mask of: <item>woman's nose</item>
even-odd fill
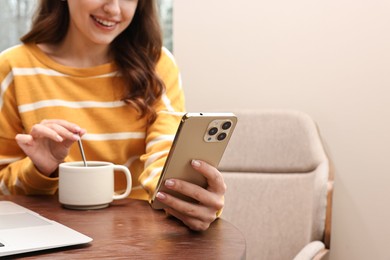
[[[116,15],[120,13],[120,0],[107,0],[103,7],[104,12],[113,16],[114,15]]]

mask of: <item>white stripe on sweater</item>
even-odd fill
[[[175,111],[171,104],[171,102],[167,95],[165,94],[167,93],[164,93],[161,98],[162,98],[162,100],[166,107],[168,111],[173,112]]]
[[[136,139],[140,139],[145,138],[145,133],[143,132],[121,132],[119,133],[115,133],[95,134],[88,134],[90,133],[85,134],[82,138],[82,140],[97,141],[117,140]]]
[[[163,167],[159,167],[154,169],[153,169],[148,177],[142,181],[142,184],[144,187],[158,175],[162,171]]]
[[[149,158],[145,161],[145,165],[144,168],[146,168],[151,164],[161,157],[169,153],[169,150],[165,150],[163,151],[157,152],[149,156]]]
[[[10,193],[4,182],[4,180],[1,180],[0,185],[0,192],[4,195],[10,195]]]
[[[17,76],[24,76],[43,75],[59,77],[67,77],[72,76],[56,71],[56,70],[41,68],[37,67],[33,67],[31,68],[13,68],[12,70],[14,75]],[[89,77],[87,78],[101,78],[117,76],[119,74],[116,72],[110,72],[110,73]]]
[[[126,103],[122,101],[99,102],[93,101],[82,101],[76,102],[54,99],[52,100],[46,100],[28,104],[22,105],[21,104],[18,108],[20,113],[22,113],[39,109],[47,107],[65,107],[77,109],[86,108],[112,108],[124,106],[126,105]]]
[[[1,110],[3,105],[4,101],[3,102],[4,95],[6,91],[12,82],[13,80],[13,76],[12,72],[11,72],[7,74],[7,75],[1,83],[0,86],[0,110]]]
[[[16,178],[14,185],[14,186],[19,188],[24,191],[25,191],[25,189],[24,184],[18,179],[20,178]]]
[[[170,111],[162,110],[156,113],[161,114],[166,114],[174,116],[182,117],[186,112],[180,112]]]
[[[162,50],[169,58],[175,65],[177,65],[175,59],[173,55],[167,48],[163,46],[162,49]]]
[[[157,143],[165,141],[173,141],[175,136],[176,135],[161,135],[147,143],[146,148],[146,150],[151,149],[149,148]]]
[[[20,157],[16,157],[14,158],[10,158],[0,159],[0,165],[4,165],[9,164],[11,163],[19,160],[23,158]]]

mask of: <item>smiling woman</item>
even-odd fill
[[[31,23],[31,18],[33,14],[35,6],[37,2],[36,0],[0,0],[0,23],[8,25],[0,27],[0,52],[8,48],[9,47],[20,43],[19,38],[27,32]],[[163,30],[164,42],[164,46],[168,49],[172,51],[172,0],[160,0],[158,1],[161,23]]]
[[[59,164],[81,160],[80,154],[73,144],[83,137],[83,147],[90,161],[103,161],[126,166],[131,172],[133,183],[130,196],[135,199],[151,201],[179,124],[186,109],[180,71],[172,54],[163,44],[157,0],[40,0],[30,30],[20,39],[23,43],[0,53],[0,194],[55,194],[59,187]],[[224,204],[223,198],[226,188],[222,175],[215,166],[208,163],[206,157],[204,161],[192,160],[191,167],[205,178],[207,185],[203,187],[178,178],[168,179],[163,185],[173,192],[195,200],[187,201],[164,190],[157,193],[156,198],[166,206],[165,210],[168,215],[176,218],[191,229],[199,231],[206,230],[219,215]],[[119,192],[128,186],[125,179],[118,176],[114,181],[115,190]]]

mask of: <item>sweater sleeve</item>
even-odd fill
[[[180,121],[184,113],[185,109],[184,94],[182,89],[179,71],[177,66],[171,54],[166,50],[164,50],[157,67],[157,71],[164,82],[166,89],[160,100],[156,105],[157,119],[147,130],[145,154],[140,158],[144,165],[144,170],[139,178],[141,184],[150,196],[154,192],[163,167],[171,146]]]
[[[35,167],[29,158],[25,155],[16,142],[15,137],[17,133],[23,133],[24,129],[18,111],[17,101],[14,92],[14,77],[11,65],[8,60],[5,52],[0,55],[0,145],[0,194],[8,195],[9,194],[51,194],[55,192],[57,187],[57,180],[49,178],[41,174]]]

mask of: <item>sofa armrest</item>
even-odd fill
[[[319,258],[314,258],[319,254],[325,249],[325,246],[323,242],[319,241],[312,241],[303,248],[294,258],[294,260],[310,260],[317,259]]]
[[[326,215],[325,224],[324,237],[323,239],[325,244],[325,248],[329,249],[330,248],[331,230],[332,210],[332,205],[334,185],[333,179],[328,181],[327,194],[327,204]]]
[[[329,260],[329,249],[325,248],[321,250],[313,257],[313,260]]]

